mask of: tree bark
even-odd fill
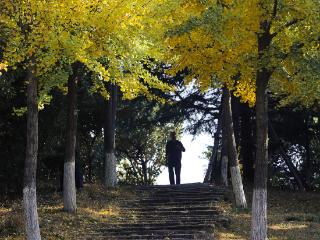
[[[221,177],[222,185],[226,187],[228,187],[228,157],[229,156],[225,155],[223,157],[222,155],[221,162]]]
[[[210,182],[214,182],[218,184],[219,184],[219,180],[221,175],[219,168],[220,170],[220,165],[218,161],[218,150],[220,142],[221,122],[221,109],[220,112],[220,116],[218,119],[217,127],[216,131],[214,135],[214,145],[212,151],[211,157],[210,157],[208,166],[204,180],[205,183]]]
[[[33,74],[31,69],[29,69],[27,75],[27,79],[28,83],[27,88],[27,134],[26,155],[24,171],[24,181],[23,196],[23,200],[25,223],[26,235],[28,240],[41,240],[37,208],[36,183],[37,162],[38,146],[38,114],[37,91],[37,80]]]
[[[253,143],[253,130],[252,126],[253,124],[252,115],[252,111],[248,105],[246,104],[241,104],[241,125],[240,154],[241,160],[243,167],[243,178],[247,181],[253,183],[254,179],[254,151],[255,147]]]
[[[231,103],[231,96],[229,91],[225,86],[223,89],[223,94],[224,120],[224,124],[226,124],[225,128],[228,141],[228,154],[230,166],[230,170],[233,190],[235,197],[236,206],[240,208],[246,208],[247,206],[246,198],[244,193],[241,175],[237,157],[235,138],[233,128],[232,114]]]
[[[224,186],[228,186],[228,161],[229,163],[228,154],[228,146],[227,127],[225,113],[225,107],[223,107],[222,116],[222,138],[221,157],[221,173],[222,183]]]
[[[105,156],[105,160],[104,164],[105,168],[104,175],[104,183],[105,187],[112,187],[116,186],[117,182],[116,164],[115,147],[115,133],[116,119],[117,97],[117,87],[113,84],[109,84],[110,96],[106,103],[106,111],[104,133]]]
[[[256,98],[257,96],[256,109],[257,143],[255,167],[254,185],[252,205],[252,240],[267,240],[267,174],[268,152],[268,126],[267,121],[268,117],[267,110],[267,95],[266,91],[268,79],[265,75],[267,74],[263,72],[258,72],[257,83]]]
[[[77,122],[77,86],[79,79],[78,73],[80,65],[74,63],[73,68],[73,75],[69,76],[68,83],[68,92],[67,99],[68,103],[67,126],[66,151],[65,156],[64,170],[63,185],[63,193],[64,211],[69,212],[75,212],[77,208],[76,201],[76,195],[75,172],[75,152],[76,144]]]
[[[269,80],[271,76],[271,71],[265,67],[257,71],[256,88],[256,145],[256,154],[255,167],[254,184],[252,204],[252,217],[251,236],[251,240],[267,240],[267,176],[268,154],[268,107],[267,88]],[[270,33],[270,23],[264,20],[261,24],[262,33],[258,34],[258,42],[259,62],[267,61],[265,54],[269,47],[272,39]]]
[[[218,185],[222,185],[221,163],[222,165],[220,156],[218,156],[218,153],[221,140],[220,137],[222,126],[222,103],[221,101],[220,110],[218,121],[217,130],[215,134],[215,142],[214,151],[214,155],[212,161],[212,168],[211,177],[210,181]]]
[[[232,116],[234,133],[236,146],[240,146],[241,132],[241,125],[240,116],[241,108],[240,110],[241,105],[240,100],[239,98],[234,96],[235,95],[231,95],[231,104]]]

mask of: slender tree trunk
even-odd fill
[[[221,173],[222,183],[224,186],[228,186],[228,161],[229,163],[228,154],[228,146],[227,127],[225,113],[225,107],[223,107],[222,116],[222,138],[221,157]]]
[[[256,138],[257,136],[256,145],[256,154],[255,167],[254,184],[252,204],[252,217],[251,236],[251,240],[267,240],[267,176],[268,154],[268,107],[267,88],[269,80],[271,76],[271,71],[265,67],[257,71],[256,88]],[[263,32],[258,35],[258,42],[259,62],[268,62],[265,56],[265,51],[267,51],[270,45],[272,39],[270,33],[270,24],[267,20],[261,23],[261,28]]]
[[[226,154],[227,155],[223,155],[221,159],[221,178],[222,184],[223,186],[228,187],[228,160],[229,162],[228,157],[228,155]]]
[[[298,186],[299,190],[303,192],[306,191],[304,182],[303,181],[300,176],[299,172],[291,160],[291,159],[282,147],[281,148],[281,154],[290,172],[294,178]]]
[[[91,153],[88,158],[88,182],[91,183],[93,182],[92,177],[92,161],[93,159]]]
[[[68,92],[67,99],[68,103],[67,128],[66,148],[64,168],[63,187],[63,193],[64,211],[71,212],[75,212],[77,208],[76,201],[76,195],[75,172],[75,153],[76,143],[77,121],[77,86],[79,75],[78,77],[79,66],[75,65],[73,67],[73,74],[69,77],[68,82]]]
[[[241,107],[241,137],[240,144],[241,144],[240,151],[240,155],[242,160],[243,168],[243,177],[246,181],[251,182],[253,183],[254,177],[254,171],[253,167],[254,163],[254,156],[253,152],[255,147],[253,143],[253,131],[252,127],[253,123],[252,118],[252,111],[247,104],[242,104]]]
[[[312,174],[312,163],[310,153],[310,143],[308,142],[305,147],[306,151],[305,160],[305,181],[307,189],[311,190],[310,189],[312,188],[311,184]]]
[[[216,131],[214,135],[214,145],[212,151],[211,157],[210,157],[208,166],[204,180],[205,183],[210,182],[214,182],[218,184],[220,181],[220,164],[218,160],[218,150],[220,141],[221,123],[221,117],[219,117],[218,120],[217,127]],[[222,115],[220,112],[220,116]]]
[[[241,105],[240,100],[239,98],[234,96],[235,95],[231,95],[231,106],[232,114],[233,126],[235,138],[235,142],[237,147],[240,146],[241,132],[241,127],[240,114],[241,108],[240,110]]]
[[[221,185],[222,183],[222,178],[221,167],[222,161],[221,163],[221,158],[218,154],[220,143],[221,141],[220,137],[222,126],[222,103],[221,101],[220,111],[218,121],[217,130],[215,134],[215,140],[214,152],[213,160],[212,168],[211,177],[210,181],[218,185]]]
[[[224,116],[224,123],[226,124],[225,128],[228,141],[228,153],[230,166],[230,170],[233,190],[235,197],[236,206],[242,208],[246,208],[247,206],[246,198],[244,193],[241,175],[237,157],[235,138],[233,128],[232,116],[231,103],[231,98],[229,90],[224,86],[223,91],[224,96],[223,97]]]
[[[148,183],[147,168],[146,162],[143,160],[141,160],[142,171],[143,175],[143,179],[144,185],[147,185]]]
[[[109,84],[110,93],[110,97],[106,103],[106,115],[104,133],[105,155],[105,160],[104,164],[105,166],[104,179],[104,183],[105,187],[112,187],[116,186],[117,182],[116,167],[115,144],[115,133],[116,117],[117,95],[117,87],[113,84]]]
[[[26,155],[24,171],[23,205],[24,207],[25,224],[27,240],[41,240],[39,225],[37,207],[36,184],[37,159],[38,149],[38,114],[37,91],[37,80],[29,68],[27,75],[28,86],[27,87],[27,136]]]
[[[304,167],[306,188],[311,189],[312,170],[312,165],[311,154],[310,145],[309,126],[309,116],[307,115],[305,119],[305,128],[306,126],[305,133],[305,162]]]
[[[139,180],[140,178],[139,173],[135,165],[134,159],[133,161],[132,158],[129,157],[128,159],[132,168],[133,173],[134,177],[135,178],[137,183],[141,182]]]
[[[282,144],[279,137],[275,131],[270,121],[269,120],[270,131],[274,138],[276,143],[279,144],[280,151],[283,159],[287,166],[290,172],[294,178],[300,190],[301,191],[305,191],[305,187],[303,182],[297,169],[292,162],[290,158],[287,154],[285,150],[282,146]]]
[[[90,148],[88,156],[88,181],[89,183],[93,183],[92,175],[93,165],[92,167],[93,161],[93,150],[95,142],[97,138],[97,133],[98,135],[97,131],[95,131],[95,135],[92,140],[90,144]]]
[[[213,145],[212,152],[212,153],[210,157],[208,166],[206,172],[203,182],[205,183],[209,183],[211,179],[213,161],[213,160],[215,156],[214,147]]]

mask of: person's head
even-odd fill
[[[172,131],[170,134],[170,138],[173,140],[176,140],[176,132]]]

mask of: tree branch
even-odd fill
[[[288,22],[284,25],[276,32],[272,34],[271,33],[271,38],[274,38],[276,36],[285,29],[288,28],[293,25],[299,22],[304,20],[304,18],[300,18],[302,19],[294,19]]]

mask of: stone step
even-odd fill
[[[199,190],[201,191],[187,191],[183,192],[179,191],[173,192],[175,191],[166,191],[162,192],[154,191],[150,192],[150,195],[165,196],[171,196],[188,195],[197,195],[204,196],[211,195],[224,196],[225,194],[226,193],[221,193],[214,191],[203,191]]]
[[[142,219],[137,221],[137,219],[135,222],[135,219],[127,219],[127,221],[117,222],[112,223],[115,224],[130,224],[130,222],[134,224],[138,224],[137,223],[144,225],[146,224],[147,225],[152,223],[156,225],[170,225],[174,226],[179,225],[184,225],[203,224],[216,224],[220,226],[224,226],[229,224],[222,218],[221,219],[213,219],[207,218],[209,219],[203,219],[199,220],[193,219],[172,219],[174,220],[163,219],[157,220],[157,221],[153,219]]]
[[[166,198],[159,198],[161,197],[153,198],[142,198],[138,200],[129,200],[124,202],[125,204],[127,203],[128,204],[132,203],[133,204],[138,203],[142,203],[146,204],[151,203],[159,203],[168,204],[166,203],[176,204],[180,203],[180,205],[182,204],[195,203],[208,202],[212,202],[221,200],[221,198],[217,197],[199,197],[195,196],[193,197],[186,197]]]
[[[150,229],[158,229],[164,227],[163,229],[167,229],[166,228],[170,229],[176,227],[181,228],[179,227],[183,227],[183,229],[188,228],[190,231],[190,229],[194,229],[194,227],[211,227],[215,225],[213,224],[200,224],[186,225],[183,224],[178,222],[174,222],[177,224],[171,224],[156,222],[154,223],[129,223],[111,224],[107,224],[106,229],[133,229],[137,228]]]
[[[229,192],[219,192],[212,190],[206,190],[188,191],[173,191],[167,190],[169,191],[149,191],[148,190],[147,195],[156,195],[160,196],[171,195],[208,195],[212,195],[223,196],[229,194]],[[139,195],[143,195],[147,193],[143,191],[142,191],[136,193]]]
[[[161,192],[195,192],[204,191],[202,192],[209,191],[213,191],[219,193],[225,192],[229,190],[223,189],[222,189],[211,187],[203,187],[193,188],[195,187],[189,188],[181,188],[177,187],[173,188],[170,187],[166,188],[162,188],[154,187],[156,188],[151,188],[147,190],[144,190],[145,191],[150,192],[156,192],[154,191]],[[143,190],[140,189],[137,189],[137,191],[144,191]]]
[[[153,214],[151,215],[160,216],[175,216],[194,215],[206,215],[208,216],[213,215],[217,215],[221,213],[221,211],[208,209],[204,210],[196,210],[190,209],[188,210],[181,210],[169,211],[165,210],[161,211],[153,211],[152,213],[148,212],[139,212],[133,213],[131,214],[142,216],[147,216]]]
[[[188,184],[170,185],[160,185],[142,186],[137,186],[136,189],[147,189],[145,190],[154,189],[162,189],[166,188],[173,189],[185,189],[196,188],[194,189],[203,188],[209,188],[224,189],[224,188],[212,185],[213,184],[199,183],[186,183]]]
[[[179,225],[181,224],[176,225],[156,224],[150,224],[146,225],[138,224],[124,224],[122,225],[108,225],[104,228],[102,233],[105,233],[109,235],[120,235],[141,234],[151,233],[153,234],[166,232],[167,233],[173,232],[180,231],[188,232],[196,230],[197,231],[204,231],[213,232],[214,228],[214,224],[201,224]]]
[[[144,225],[154,224],[155,225],[171,225],[169,226],[184,225],[213,224],[219,225],[220,226],[227,227],[231,224],[230,223],[229,219],[224,217],[218,217],[216,216],[215,218],[211,217],[212,218],[205,218],[199,219],[201,218],[195,219],[197,218],[181,219],[151,219],[147,218],[141,219],[132,219],[132,223]],[[118,222],[113,224],[119,226],[125,222]],[[127,219],[126,224],[129,224],[130,220],[131,219]]]
[[[121,240],[130,239],[145,240],[150,239],[154,239],[161,240],[159,239],[172,240],[182,240],[187,239],[208,240],[213,240],[214,238],[214,234],[212,233],[207,233],[204,231],[191,231],[187,232],[177,231],[172,232],[162,231],[163,232],[159,231],[158,232],[141,234],[126,234],[120,235],[122,234],[114,235],[107,235],[101,236],[97,234],[97,236],[92,236],[92,238],[86,238],[86,240],[111,239]]]
[[[229,190],[222,190],[210,188],[206,188],[188,189],[169,189],[171,188],[165,189],[158,189],[154,188],[154,189],[145,190],[139,189],[136,190],[136,193],[157,193],[161,194],[166,193],[199,193],[206,192],[211,193],[224,194],[229,193]]]
[[[138,211],[142,212],[165,211],[170,211],[189,210],[218,210],[218,208],[214,205],[185,205],[173,206],[168,205],[164,206],[152,206],[138,207],[134,207],[122,208],[119,210],[124,212],[129,211]]]
[[[156,207],[154,206],[163,207],[186,206],[194,206],[205,205],[209,205],[216,206],[218,201],[208,200],[210,201],[204,201],[186,202],[182,202],[184,203],[178,202],[170,202],[168,201],[160,203],[161,202],[155,202],[149,201],[147,205],[145,203],[141,203],[138,199],[137,201],[134,201],[123,203],[120,204],[120,208],[122,208],[126,206],[139,207],[143,208],[145,206]]]
[[[215,194],[211,193],[213,194],[176,194],[178,195],[170,194],[165,194],[161,195],[155,194],[146,196],[142,196],[138,198],[140,199],[178,199],[182,199],[180,198],[187,199],[199,198],[206,199],[225,199],[226,197],[222,195]]]
[[[141,196],[145,195],[150,196],[178,196],[182,195],[189,196],[198,196],[196,195],[204,196],[213,195],[217,196],[222,197],[230,193],[221,192],[221,193],[214,191],[203,191],[199,190],[201,191],[196,191],[180,192],[166,191],[162,192],[156,191],[143,192],[139,192],[138,191],[137,196]]]
[[[211,220],[218,219],[224,215],[218,214],[202,214],[204,213],[197,214],[193,214],[173,215],[175,214],[170,215],[162,214],[163,215],[147,214],[140,214],[136,214],[128,215],[123,218],[119,218],[120,221],[124,219],[141,221],[145,220],[150,221],[166,221],[166,220],[170,221],[170,220],[174,221],[185,220],[183,221],[194,220],[200,220],[198,221],[205,220]]]

